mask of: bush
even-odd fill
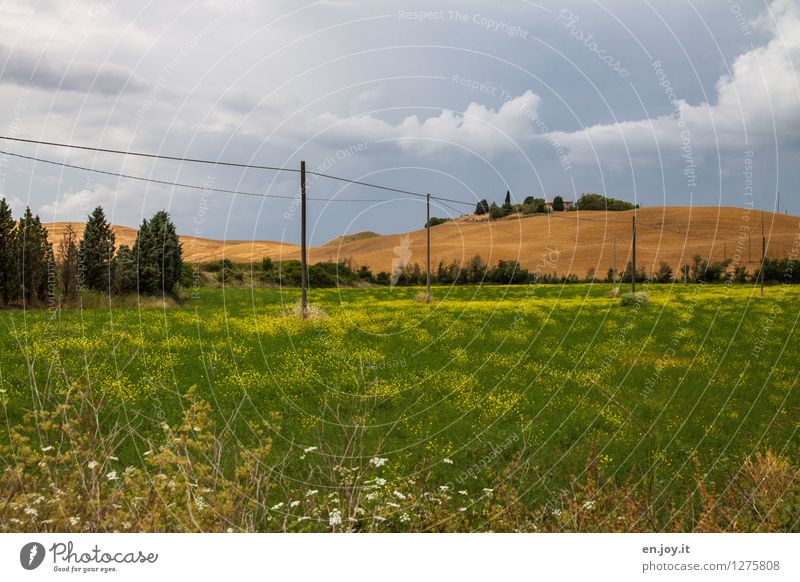
[[[646,306],[649,302],[649,295],[645,292],[637,292],[635,293],[625,293],[620,296],[620,306]]]
[[[445,223],[451,221],[451,218],[431,217],[429,222],[431,227],[434,227]],[[425,226],[427,227],[428,225],[426,222]]]
[[[596,193],[584,193],[577,202],[576,206],[578,210],[593,210],[598,211],[602,210],[615,211],[621,211],[632,210],[639,206],[625,201],[607,197]]]

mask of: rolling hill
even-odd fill
[[[633,212],[582,211],[511,217],[491,222],[468,216],[431,228],[431,258],[434,269],[439,262],[467,261],[476,254],[492,265],[499,260],[517,260],[525,267],[533,271],[583,276],[591,269],[604,276],[612,264],[615,237],[617,268],[621,270],[629,259]],[[762,217],[769,258],[789,256],[795,243],[800,249],[800,217],[729,207],[654,207],[636,210],[637,230],[637,263],[649,271],[663,260],[676,270],[696,254],[716,260],[731,258],[753,270],[760,259]],[[324,245],[309,248],[309,260],[313,262],[352,259],[354,266],[367,265],[375,272],[390,271],[399,262],[425,264],[425,230],[391,235],[343,235]],[[236,262],[260,261],[263,256],[284,260],[299,258],[299,245],[269,241],[218,241],[182,235],[185,260],[190,261],[208,261],[226,257]],[[132,244],[136,233],[134,228],[115,226],[118,244]],[[46,224],[53,242],[59,239],[67,223]]]

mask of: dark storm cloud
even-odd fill
[[[31,52],[0,45],[0,61],[2,68],[0,75],[0,83],[32,87],[52,91],[68,91],[106,95],[133,94],[142,92],[145,88],[144,84],[137,80],[129,69],[108,63],[64,62],[46,55],[36,55]]]

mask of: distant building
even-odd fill
[[[575,202],[571,200],[564,199],[563,201],[565,210],[573,209],[575,206]],[[549,212],[553,210],[552,205],[552,200],[544,202],[546,206]]]

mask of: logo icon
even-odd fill
[[[30,542],[23,546],[20,552],[20,562],[23,568],[27,570],[33,570],[40,566],[45,557],[45,549],[43,545],[37,542]]]

